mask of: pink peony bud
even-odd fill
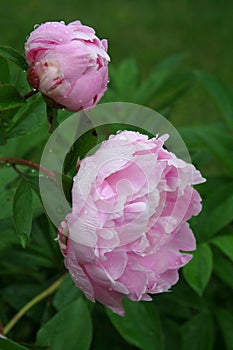
[[[62,22],[48,22],[37,27],[30,35],[26,42],[25,46],[26,58],[29,65],[28,74],[28,83],[35,89],[40,91],[51,99],[56,103],[71,111],[75,112],[84,109],[90,109],[100,100],[107,88],[108,78],[108,63],[110,59],[107,53],[107,40],[101,40],[95,35],[95,31],[92,28],[82,25],[80,21],[76,21],[66,25]]]
[[[109,137],[92,156],[84,158],[80,163],[80,168],[74,179],[72,194],[72,211],[60,225],[58,234],[60,247],[65,259],[65,263],[75,283],[91,301],[97,300],[104,304],[120,315],[125,315],[121,302],[123,295],[132,300],[151,300],[150,294],[154,294],[166,291],[179,280],[178,269],[188,263],[192,256],[182,252],[195,250],[195,238],[187,222],[193,215],[197,215],[201,209],[201,199],[198,192],[191,186],[205,181],[198,170],[194,166],[179,159],[172,153],[163,148],[163,144],[169,136],[166,135],[151,139],[137,132],[123,131]]]

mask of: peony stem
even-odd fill
[[[54,292],[61,284],[67,275],[68,274],[66,274],[62,276],[57,280],[49,287],[41,293],[39,294],[27,303],[9,322],[4,328],[3,331],[3,335],[6,335],[15,325],[27,312],[30,309],[35,305],[48,296]]]
[[[14,170],[15,170],[19,173],[21,172],[14,166],[18,165],[27,166],[42,172],[48,176],[53,180],[55,180],[55,177],[53,172],[43,167],[36,163],[26,160],[19,158],[11,158],[5,157],[7,158],[0,158],[0,164],[9,164],[13,166]]]
[[[26,94],[23,96],[25,100],[29,98],[39,92],[38,90],[32,90],[30,91]]]

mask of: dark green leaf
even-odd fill
[[[65,174],[71,170],[76,168],[76,166],[78,159],[80,159],[84,158],[87,154],[96,144],[97,140],[97,136],[94,128],[92,122],[84,112],[82,112],[80,119],[78,124],[77,122],[77,136],[80,135],[77,139],[72,146],[70,150],[67,154],[64,163],[64,172]],[[89,130],[83,133],[82,130]]]
[[[188,88],[192,80],[193,76],[192,72],[184,72],[182,73],[177,73],[168,78],[162,86],[157,92],[155,97],[153,101],[153,106],[155,110],[160,111],[174,104],[182,96],[188,91]]]
[[[169,319],[165,319],[162,323],[164,332],[165,350],[180,350],[182,345],[182,340],[180,328],[180,325],[176,324],[176,323]]]
[[[139,104],[147,104],[154,96],[157,90],[160,89],[165,82],[168,77],[176,70],[179,64],[183,61],[186,56],[185,54],[175,54],[162,62],[157,68],[150,76],[140,87],[135,94],[133,103],[134,102],[135,102]]]
[[[39,128],[43,126],[46,122],[46,117],[45,104],[40,94],[32,97],[25,105],[21,106],[15,115],[11,120],[8,130],[7,129],[8,137],[11,138],[26,135],[35,132]]]
[[[224,282],[229,286],[232,288],[233,288],[233,277],[232,279],[233,273],[233,265],[231,261],[227,258],[218,250],[213,254],[214,266],[214,273]]]
[[[213,236],[231,222],[233,218],[233,185],[232,181],[228,182],[224,183],[225,184],[218,183],[218,187],[210,188],[207,193],[207,198],[203,205],[203,209],[199,216],[193,220],[195,224],[194,229],[197,234],[200,241],[205,241]]]
[[[37,338],[36,343],[41,346],[44,345],[48,345],[50,350],[62,350],[66,349],[73,350],[88,350],[91,342],[92,332],[92,327],[90,318],[88,310],[86,305],[82,299],[78,299],[78,300],[70,304],[65,308],[64,308],[42,327],[37,334]]]
[[[232,136],[229,132],[219,129],[210,128],[207,126],[208,127],[203,127],[194,129],[193,132],[197,132],[198,135],[204,143],[208,148],[225,167],[232,173],[233,171],[233,153],[232,140]]]
[[[5,110],[14,108],[19,106],[25,103],[25,101],[23,97],[19,94],[15,87],[9,84],[3,84],[5,85],[0,85],[0,110]]]
[[[215,245],[227,256],[233,261],[233,236],[231,235],[227,235],[223,236],[220,236],[216,237],[210,241],[211,243]]]
[[[9,72],[8,62],[4,59],[0,57],[0,85],[7,83],[11,82],[10,81]]]
[[[76,287],[69,274],[62,283],[54,296],[53,303],[54,306],[58,311],[62,309],[69,304],[80,297],[82,294],[81,290]]]
[[[225,341],[226,350],[232,350],[233,348],[233,334],[232,330],[233,324],[233,317],[232,313],[225,309],[219,308],[216,311],[217,320],[218,322],[223,335],[224,343]]]
[[[14,342],[8,339],[1,339],[0,337],[0,350],[29,350],[29,349]]]
[[[23,179],[21,179],[18,185],[14,196],[13,203],[13,215],[14,225],[20,241],[21,245],[25,247],[29,239],[31,233],[32,217],[33,212],[32,201],[33,200],[31,188],[29,184]]]
[[[14,63],[20,67],[21,69],[26,70],[28,69],[28,65],[25,59],[18,51],[13,48],[8,46],[4,46],[0,45],[0,56]]]
[[[203,292],[210,278],[212,271],[212,253],[210,248],[207,243],[203,243],[198,246],[196,251],[193,254],[193,258],[183,269],[183,273],[185,278],[187,282],[193,289],[197,294],[202,295]]]
[[[120,101],[124,101],[128,102],[134,97],[139,79],[139,71],[135,61],[133,58],[128,58],[123,61],[118,69],[113,69],[113,67],[110,71],[110,76],[113,80],[113,85],[116,90],[118,95],[120,99]]]
[[[127,299],[126,298],[123,302],[125,312],[125,316],[123,317],[117,315],[108,309],[106,309],[107,314],[114,326],[124,339],[131,344],[136,346],[141,349],[146,350],[163,350],[163,336],[159,316],[155,307],[154,303],[140,302],[133,302]]]
[[[182,350],[210,350],[213,348],[214,338],[214,327],[212,318],[210,313],[205,312],[196,315],[191,318],[182,328],[183,339],[183,343]]]
[[[197,79],[204,87],[213,99],[220,111],[225,120],[229,123],[230,126],[233,126],[233,94],[232,92],[225,84],[215,77],[210,75],[207,73],[199,71],[195,71],[195,75]]]
[[[58,123],[58,113],[57,109],[52,107],[48,104],[46,104],[47,120],[48,120],[49,128],[49,133],[51,133],[56,129],[59,124]]]

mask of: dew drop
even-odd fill
[[[6,163],[6,166],[9,167],[10,167],[11,164],[10,163]]]
[[[40,27],[40,24],[35,24],[34,26],[34,30]]]
[[[60,23],[64,25],[66,23],[64,21],[60,21]]]
[[[32,168],[31,173],[35,173],[35,169],[33,169]]]
[[[51,149],[49,149],[49,153],[52,153],[54,151]]]

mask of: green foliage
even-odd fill
[[[32,218],[33,213],[32,212],[33,207],[32,206],[32,202],[33,198],[32,195],[32,191],[30,185],[22,178],[19,183],[16,190],[13,201],[13,215],[14,225],[19,238],[21,245],[25,248],[31,232]]]
[[[203,292],[208,283],[209,280],[212,272],[212,253],[210,248],[208,244],[204,243],[201,244],[201,245],[197,247],[197,251],[193,253],[193,258],[190,263],[183,268],[183,270],[184,276],[189,285],[201,296]]]
[[[93,305],[87,301],[68,275],[54,293],[32,307],[7,335],[20,343],[0,338],[0,349],[13,350],[22,349],[81,349],[102,350],[106,349],[145,350],[191,350],[232,349],[233,304],[232,299],[233,277],[233,223],[233,107],[232,91],[222,82],[207,73],[182,69],[186,55],[180,54],[168,58],[158,65],[146,79],[142,79],[138,65],[133,58],[127,59],[118,66],[110,68],[110,87],[102,101],[124,101],[147,105],[172,118],[174,107],[181,97],[185,99],[186,91],[196,85],[204,87],[220,111],[219,120],[209,124],[204,120],[194,126],[191,119],[186,119],[186,126],[179,127],[179,131],[189,149],[193,162],[208,180],[198,188],[203,199],[203,211],[190,222],[197,238],[197,249],[192,260],[183,270],[179,282],[170,293],[156,294],[152,302],[134,302],[124,299],[125,317],[118,316],[99,304]],[[23,306],[46,289],[66,271],[56,239],[57,231],[45,215],[40,196],[38,171],[17,165],[17,174],[9,164],[3,164],[0,169],[1,206],[0,219],[0,273],[1,281],[0,318],[4,327]],[[38,163],[49,135],[45,101],[39,93],[27,99],[22,97],[29,91],[25,73],[21,69],[27,69],[24,58],[10,48],[0,47],[0,114],[0,157],[18,157]],[[63,189],[69,201],[77,160],[84,157],[110,134],[125,127],[121,122],[91,130],[83,134],[71,148],[64,161]],[[54,115],[54,110],[47,110],[50,119],[56,117],[58,122],[71,115],[66,111],[59,111],[58,116]],[[82,128],[92,123],[84,112],[76,131],[82,134]],[[191,107],[188,113],[195,120]],[[52,180],[44,176],[44,181]],[[55,180],[60,175],[55,173]],[[133,130],[133,124],[128,127]]]
[[[3,350],[29,350],[29,349],[14,342],[9,340],[10,339],[0,339],[0,349]]]
[[[37,337],[36,344],[42,346],[48,346],[52,350],[63,350],[66,348],[73,350],[79,349],[82,350],[88,350],[91,342],[92,330],[91,321],[88,310],[86,304],[81,300],[83,299],[78,299],[71,304],[66,307],[59,312],[44,325],[38,332]]]
[[[24,98],[19,94],[15,87],[9,84],[3,84],[5,85],[0,85],[0,109],[3,110],[11,109],[17,107],[21,105],[26,102],[25,101]]]
[[[28,66],[26,61],[24,57],[16,50],[13,48],[8,46],[4,46],[0,45],[0,56],[14,63],[20,67],[18,68],[24,69],[22,70],[27,70]]]
[[[111,310],[106,309],[107,314],[113,324],[117,330],[127,342],[134,345],[143,350],[148,350],[163,349],[163,339],[162,330],[158,313],[157,312],[155,306],[145,302],[143,303],[136,303],[129,300],[124,300],[125,316],[123,317],[117,315],[110,311]]]
[[[182,328],[183,342],[182,350],[209,350],[213,349],[214,339],[214,327],[212,318],[209,312],[201,312],[191,318],[188,322],[184,324]]]

